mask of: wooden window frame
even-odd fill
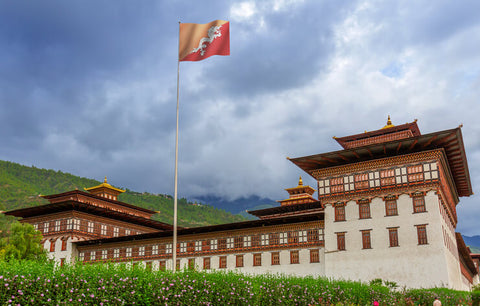
[[[55,252],[56,239],[54,240],[50,240],[50,252]]]
[[[299,256],[299,251],[297,250],[294,250],[290,251],[290,264],[298,264],[300,263]]]
[[[195,258],[189,258],[188,261],[188,270],[195,270],[196,266],[195,265]]]
[[[236,267],[239,268],[244,267],[244,256],[243,254],[241,255],[236,255]]]
[[[412,197],[413,213],[422,213],[427,211],[426,208],[425,197],[422,193],[422,195],[413,195]]]
[[[320,261],[320,256],[319,249],[310,249],[310,263],[319,263]]]
[[[337,237],[337,250],[340,251],[344,251],[346,250],[345,235],[347,233],[343,232],[338,232],[340,233],[336,233]]]
[[[394,199],[385,199],[385,212],[386,216],[397,216],[398,214],[397,200],[393,198]]]
[[[253,266],[261,266],[262,264],[262,260],[261,253],[254,253],[253,256]]]
[[[362,249],[370,249],[372,248],[371,243],[371,230],[361,230],[362,238]]]
[[[66,251],[67,249],[67,241],[66,239],[62,239],[61,251]]]
[[[345,206],[347,206],[343,203],[341,204],[337,204],[334,206],[335,218],[335,222],[344,221],[346,221],[346,217]]]
[[[370,207],[370,202],[362,202],[358,204],[359,208],[359,219],[369,219],[371,218]]]
[[[421,225],[415,225],[417,229],[418,246],[419,245],[424,245],[428,244],[428,239],[427,232],[426,228],[427,224],[423,224]]]
[[[389,241],[390,247],[397,247],[399,246],[398,235],[398,228],[396,227],[394,228],[388,228],[389,234]]]
[[[203,260],[203,269],[206,270],[211,269],[211,258],[209,257],[204,257]]]
[[[219,268],[222,269],[226,269],[227,267],[227,256],[219,256]]]
[[[274,265],[280,265],[280,253],[278,252],[272,252],[271,255],[271,263],[272,267]]]

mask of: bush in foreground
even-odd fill
[[[345,281],[331,281],[326,279],[308,277],[304,278],[268,275],[250,276],[234,273],[182,271],[175,274],[168,272],[153,272],[138,268],[128,268],[124,265],[105,264],[101,265],[79,265],[56,268],[50,263],[43,265],[30,261],[0,262],[0,303],[15,305],[128,305],[310,305],[371,305],[374,299],[382,305],[431,305],[434,296],[439,296],[444,305],[467,305],[471,304],[470,293],[439,288],[428,290],[418,290],[396,291],[380,284],[369,285],[357,282]]]

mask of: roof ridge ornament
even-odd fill
[[[393,125],[391,120],[390,115],[388,115],[387,124],[381,129],[385,129],[390,128],[396,126],[394,125]]]

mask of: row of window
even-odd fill
[[[418,244],[421,245],[428,244],[426,224],[416,225],[415,226],[417,230],[417,234]],[[392,228],[387,228],[388,232],[389,240],[389,247],[399,247],[398,231],[398,227],[390,227]],[[361,230],[362,244],[362,249],[372,249],[371,242],[371,230]],[[336,232],[337,238],[337,250],[346,250],[345,238],[346,232]]]
[[[40,230],[43,234],[72,230],[81,231],[87,233],[98,234],[102,236],[113,237],[123,236],[128,235],[134,235],[140,233],[133,230],[89,221],[71,218],[69,219],[64,219],[33,224],[36,230]]]
[[[304,230],[242,236],[214,239],[201,240],[181,242],[177,244],[177,251],[181,253],[206,252],[210,251],[242,249],[254,247],[261,247],[285,245],[306,244],[317,244],[323,242],[323,229],[312,229],[310,230]],[[154,256],[172,254],[172,243],[159,244],[136,247],[128,247],[97,251],[92,251],[87,253],[86,260],[94,260],[112,258]]]
[[[326,179],[322,179],[318,181],[319,191],[319,196],[330,194],[366,190],[370,188],[378,188],[382,186],[390,186],[398,184],[414,183],[421,182],[425,180],[438,179],[438,172],[436,163],[428,163],[424,164],[420,164],[398,167],[394,168],[347,175],[343,176]]]
[[[55,252],[56,244],[56,239],[50,239],[50,246],[49,251],[51,252]],[[62,239],[61,242],[61,251],[66,251],[67,249],[67,241],[66,239]]]
[[[320,263],[320,254],[319,249],[310,249],[310,263]],[[251,255],[253,260],[253,266],[257,267],[261,266],[265,264],[262,260],[262,253],[253,253]],[[273,266],[282,264],[280,258],[280,252],[271,252],[270,260],[270,264]],[[291,250],[290,253],[290,264],[300,264],[300,258],[298,250]],[[235,267],[238,268],[244,267],[244,260],[245,256],[250,256],[250,254],[235,255]],[[218,256],[218,269],[227,269],[227,256]],[[212,268],[212,257],[203,257],[203,269],[207,270]],[[188,269],[195,269],[195,258],[188,258]],[[166,260],[160,260],[159,263],[159,270],[166,270]],[[180,259],[177,259],[176,264],[176,269],[179,270],[180,268]],[[146,262],[147,268],[151,269],[151,262]],[[80,252],[80,259],[82,262],[84,254]]]
[[[423,193],[419,193],[417,194],[413,194],[412,197],[413,213],[417,213],[426,212],[425,198]],[[384,197],[385,207],[385,212],[386,216],[394,216],[398,215],[397,203],[397,199],[394,195],[390,197]],[[371,218],[370,207],[370,200],[358,200],[359,214],[359,219],[367,219]],[[345,209],[346,203],[343,202],[334,204],[335,217],[335,221],[346,221],[346,216]]]

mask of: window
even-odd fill
[[[382,186],[392,185],[395,184],[395,173],[394,169],[388,169],[380,171],[380,182]]]
[[[126,251],[126,257],[131,257],[132,255],[132,248],[127,248]]]
[[[49,222],[45,222],[44,225],[44,233],[48,233],[49,229]]]
[[[182,253],[187,251],[187,242],[181,242],[180,245],[180,252]]]
[[[165,271],[166,269],[166,262],[165,260],[161,260],[159,263],[159,270],[161,271]]]
[[[260,253],[256,253],[254,254],[253,255],[253,265],[256,266],[261,266],[261,255]]]
[[[397,206],[397,202],[395,198],[386,198],[385,201],[386,216],[391,216],[398,215]]]
[[[307,237],[308,242],[315,242],[319,241],[319,235],[318,230],[314,229],[312,230],[308,230]]]
[[[262,246],[268,245],[269,243],[269,235],[267,234],[261,234],[261,242],[260,242]]]
[[[101,235],[107,236],[105,235],[107,235],[107,226],[105,225],[101,225]]]
[[[426,212],[424,211],[426,211],[424,195],[423,194],[421,195],[415,195],[412,197],[413,205],[413,209],[414,213]]]
[[[417,229],[418,243],[419,245],[428,244],[426,228],[426,224],[424,225],[416,225]]]
[[[218,248],[218,241],[217,239],[214,239],[210,240],[210,246],[211,250],[217,250]]]
[[[195,241],[195,251],[198,252],[202,250],[202,241]]]
[[[56,220],[58,221],[55,221],[55,231],[60,231],[60,220]]]
[[[102,259],[106,259],[107,257],[107,250],[102,250]]]
[[[180,263],[181,263],[179,258],[178,260],[177,258],[176,263],[176,270],[180,270]]]
[[[138,256],[145,256],[145,246],[142,246],[140,247],[139,248]]]
[[[189,260],[188,258],[188,269],[190,270],[194,270],[195,268],[195,260],[194,258],[190,258]]]
[[[298,233],[298,240],[300,243],[307,242],[307,231],[305,230],[300,230]]]
[[[227,248],[227,239],[219,239],[218,242],[218,248],[221,250],[223,250]]]
[[[67,240],[66,239],[62,240],[61,252],[62,251],[66,251],[67,249]]]
[[[368,189],[369,187],[368,174],[366,173],[362,173],[364,174],[358,174],[354,176],[355,186],[355,190]]]
[[[91,251],[90,254],[90,260],[96,260],[96,251]]]
[[[74,221],[73,226],[74,224],[74,230],[80,230],[80,220],[76,219],[72,220]]]
[[[298,231],[291,231],[293,232],[288,232],[288,243],[291,244],[297,244],[298,242],[298,233],[299,235]]]
[[[274,265],[280,265],[280,259],[279,252],[272,252],[271,255],[272,256],[271,261],[272,261],[271,264]]]
[[[131,230],[127,229],[125,231],[125,235],[130,235],[131,234]]]
[[[65,262],[65,258],[60,258],[60,266],[64,266]],[[80,260],[83,261],[83,259]]]
[[[202,241],[201,242],[201,250],[204,251],[209,251],[211,247],[211,240],[204,240]]]
[[[89,233],[93,233],[94,231],[94,223],[92,222],[88,222],[88,229],[87,229]]]
[[[280,244],[286,244],[287,242],[287,233],[285,232],[281,232],[279,235],[279,240]]]
[[[343,192],[344,190],[344,184],[343,177],[336,177],[338,178],[334,178],[330,179],[330,184],[331,188],[330,189],[331,193],[336,193]]]
[[[290,251],[290,263],[293,264],[298,264],[299,262],[299,251],[297,250],[293,251]]]
[[[114,237],[118,237],[119,235],[119,228],[118,227],[114,227],[113,235]]]
[[[158,255],[158,245],[153,245],[152,248],[152,255]]]
[[[235,248],[242,248],[244,245],[243,237],[236,237],[235,236],[234,241]]]
[[[243,259],[243,255],[236,255],[236,267],[242,267],[244,266]]]
[[[80,252],[79,257],[80,261],[84,261],[85,257],[85,256],[84,252]]]
[[[319,254],[319,250],[317,249],[311,249],[310,252],[310,263],[319,263],[320,261]]]
[[[271,233],[269,237],[271,245],[278,245],[279,241],[279,234],[277,233]]]
[[[172,245],[173,244],[169,243],[167,244],[166,245],[166,249],[165,253],[167,254],[171,254],[172,252]]]
[[[254,247],[258,247],[260,244],[260,235],[253,235],[251,236],[252,238],[252,246]]]
[[[219,259],[219,268],[223,269],[227,268],[227,256],[220,256]]]
[[[340,250],[345,250],[345,232],[341,232],[343,233],[336,233],[337,235],[337,249]]]
[[[207,257],[203,258],[203,269],[205,270],[210,269],[210,257]]]
[[[112,257],[117,258],[118,258],[120,253],[120,250],[118,249],[114,249],[114,256]]]
[[[362,235],[362,241],[363,249],[371,249],[371,245],[370,232],[372,230],[363,230],[361,231]]]
[[[55,246],[56,240],[50,240],[50,252],[55,252]]]
[[[188,242],[187,245],[187,252],[191,253],[192,252],[194,251],[195,243],[196,242],[190,241],[192,242]]]
[[[234,238],[227,238],[227,241],[226,242],[227,248],[233,248],[234,246]]]
[[[335,204],[334,208],[335,210],[335,221],[344,221],[346,220],[345,213],[345,204],[343,203],[339,204]]]
[[[72,230],[72,225],[73,221],[72,223],[73,220],[71,219],[67,219],[67,230]]]
[[[244,245],[242,246],[246,247],[250,247],[251,245],[251,236],[245,236],[244,239]]]
[[[398,237],[398,228],[388,228],[389,233],[389,237],[390,247],[395,247],[399,246]]]
[[[33,225],[36,231],[37,229],[38,231],[38,224],[33,224]]]
[[[359,218],[362,219],[366,219],[371,217],[370,214],[370,203],[368,202],[362,201],[358,204],[359,206]]]

